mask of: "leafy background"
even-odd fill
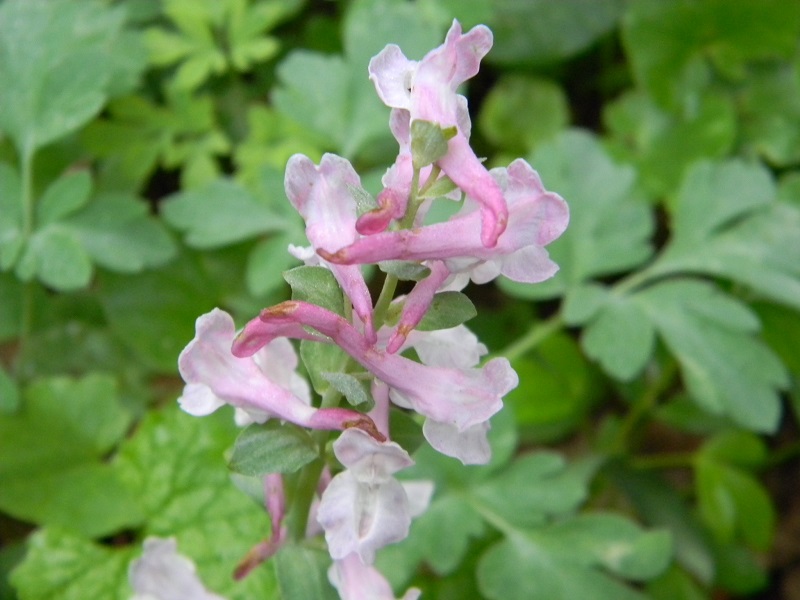
[[[177,411],[176,356],[191,337],[195,317],[215,306],[225,307],[242,323],[262,307],[289,297],[282,272],[297,265],[284,248],[304,241],[302,222],[285,200],[281,173],[290,154],[335,152],[351,159],[372,191],[396,152],[386,114],[365,74],[369,58],[391,41],[415,59],[439,44],[452,18],[493,28],[495,45],[469,89],[474,146],[496,166],[523,155],[571,205],[571,226],[550,250],[562,269],[551,281],[531,287],[507,281],[468,290],[479,310],[471,326],[494,353],[511,357],[522,381],[492,425],[493,463],[472,469],[421,448],[411,476],[436,480],[437,495],[406,541],[383,551],[378,563],[398,589],[417,584],[426,598],[599,599],[797,598],[800,587],[800,506],[797,502],[800,306],[800,4],[786,0],[349,0],[2,0],[0,9],[0,599],[128,598],[126,568],[147,535],[174,535],[209,587],[234,599],[331,597],[324,555],[313,545],[291,547],[239,584],[229,574],[246,551],[269,533],[263,509],[231,484],[224,457],[238,434],[227,413],[197,420]]]

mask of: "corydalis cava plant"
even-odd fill
[[[381,100],[391,109],[390,128],[399,145],[398,156],[382,179],[383,189],[374,199],[361,185],[358,174],[346,159],[327,153],[318,164],[299,154],[288,161],[285,176],[286,196],[305,221],[309,247],[288,249],[309,266],[327,270],[340,288],[340,301],[324,306],[298,299],[265,309],[236,333],[232,317],[219,308],[197,319],[196,335],[179,357],[179,369],[186,383],[180,406],[192,415],[203,416],[226,404],[236,408],[237,423],[280,421],[282,426],[310,429],[319,456],[297,472],[263,475],[265,505],[273,523],[270,538],[255,546],[236,571],[239,577],[289,544],[323,533],[333,560],[328,577],[344,599],[382,599],[395,597],[387,582],[371,564],[379,548],[407,537],[411,519],[424,510],[434,490],[428,481],[400,481],[393,475],[415,463],[407,451],[391,437],[389,411],[402,410],[417,414],[425,438],[435,449],[466,464],[484,464],[491,458],[487,436],[491,417],[502,408],[502,398],[519,383],[517,375],[504,357],[480,363],[487,350],[463,324],[440,330],[416,330],[440,292],[460,291],[471,281],[484,284],[502,274],[516,281],[534,283],[549,278],[558,270],[543,247],[563,233],[568,221],[567,204],[556,194],[546,191],[534,169],[520,158],[505,168],[487,170],[469,145],[470,123],[466,100],[456,89],[479,71],[480,61],[492,47],[492,33],[483,25],[464,33],[454,20],[444,43],[417,62],[406,58],[399,47],[390,44],[369,62],[369,75]],[[371,397],[368,411],[349,406],[340,386],[329,386],[314,398],[308,384],[297,374],[298,358],[291,338],[308,345],[330,345],[342,350],[339,371],[325,376],[365,383]],[[382,291],[374,305],[360,266],[384,261],[400,261],[416,282],[408,295],[394,297],[400,271],[387,268]],[[460,202],[460,208],[446,221],[425,225],[425,217],[433,202]],[[308,358],[305,371],[317,374],[321,368]],[[408,590],[402,598],[417,598],[418,590]]]

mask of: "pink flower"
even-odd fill
[[[331,583],[338,591],[342,600],[397,600],[388,582],[379,571],[370,565],[365,565],[355,553],[334,562],[327,573]],[[411,587],[399,600],[417,600],[420,596],[420,590]]]
[[[407,536],[411,518],[408,499],[405,489],[392,475],[396,472],[414,464],[407,452],[394,442],[379,442],[364,432],[356,429],[350,429],[343,432],[333,445],[334,453],[341,463],[347,468],[333,478],[323,494],[317,512],[317,520],[325,531],[329,552],[334,559],[342,559],[355,552],[364,563],[372,564],[376,550],[388,544],[402,540]]]
[[[513,280],[528,283],[540,282],[554,275],[558,267],[549,257],[544,247],[561,235],[566,228],[569,218],[568,207],[561,197],[544,189],[537,174],[524,159],[517,159],[506,168],[492,169],[491,175],[503,191],[509,207],[508,226],[494,248],[487,248],[477,241],[480,228],[480,217],[469,197],[460,212],[448,221],[409,230],[389,231],[365,237],[333,253],[320,251],[320,255],[330,262],[340,264],[356,264],[392,260],[443,260],[452,273],[468,272],[475,283],[486,283],[501,274]]]
[[[463,324],[454,328],[427,332],[414,331],[409,336],[404,348],[411,347],[415,349],[423,364],[433,367],[443,367],[461,369],[468,369],[477,365],[487,349]],[[464,464],[487,464],[491,457],[491,450],[487,437],[490,426],[488,419],[464,429],[459,429],[451,424],[427,417],[423,426],[423,434],[433,448],[445,455],[459,459]]]
[[[408,111],[412,120],[424,120],[436,123],[442,127],[459,127],[459,133],[449,141],[447,154],[436,162],[454,183],[480,203],[482,216],[481,240],[486,247],[493,247],[506,226],[507,210],[500,189],[469,146],[468,135],[459,125],[463,125],[463,108],[465,101],[457,93],[458,86],[478,73],[480,62],[492,46],[492,32],[482,24],[462,35],[460,24],[454,20],[443,45],[431,51],[419,62],[408,60],[397,45],[390,44],[369,62],[370,79],[374,82],[378,95],[387,106]]]
[[[257,566],[272,557],[281,547],[286,540],[287,530],[283,523],[285,512],[285,496],[283,480],[283,475],[279,473],[271,473],[264,476],[263,482],[265,501],[265,505],[270,516],[271,526],[271,533],[270,538],[254,546],[237,566],[234,572],[234,579],[239,580],[245,577]]]
[[[352,189],[361,189],[360,178],[347,160],[332,154],[324,154],[318,168],[307,156],[296,154],[288,160],[285,175],[285,188],[288,199],[306,221],[306,235],[314,248],[340,248],[353,242],[359,237],[356,228],[356,203],[352,194]],[[372,329],[372,300],[359,266],[328,265],[339,283],[351,301],[356,312],[365,326],[368,337],[374,339]]]
[[[495,358],[480,368],[459,369],[429,367],[396,354],[387,353],[374,346],[347,321],[338,315],[318,306],[303,302],[288,301],[262,311],[259,317],[249,323],[235,341],[232,348],[234,355],[242,357],[252,355],[258,348],[293,327],[300,333],[303,325],[309,326],[328,337],[375,376],[389,385],[392,400],[397,404],[410,408],[441,423],[448,423],[460,431],[484,422],[502,408],[502,396],[517,385],[518,377],[505,358]]]
[[[381,437],[368,417],[358,412],[339,408],[317,409],[309,405],[307,386],[298,386],[293,389],[291,376],[287,388],[270,377],[271,367],[276,366],[269,359],[276,347],[266,347],[246,358],[237,358],[230,350],[236,334],[233,320],[230,315],[219,309],[215,309],[197,319],[195,337],[182,352],[179,358],[179,371],[186,384],[179,402],[183,410],[195,416],[204,416],[227,404],[244,410],[259,422],[271,417],[282,419],[311,429],[343,429],[347,427],[361,427]],[[285,354],[283,365],[296,365],[296,356],[290,344],[279,342],[277,346]],[[285,376],[276,379],[286,382]]]

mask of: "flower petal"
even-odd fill
[[[177,543],[175,538],[167,538],[147,537],[144,542],[144,552],[142,556],[131,563],[129,570],[129,580],[135,594],[133,600],[141,599],[174,600],[225,600],[222,596],[211,593],[205,589],[196,572],[196,568],[192,561],[177,552]]]

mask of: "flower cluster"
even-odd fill
[[[272,518],[272,538],[255,548],[240,569],[240,576],[299,533],[287,531],[286,516],[297,509],[308,513],[301,536],[323,531],[334,563],[328,576],[343,598],[395,598],[385,579],[371,566],[377,549],[406,537],[412,517],[424,510],[433,491],[429,482],[400,481],[393,475],[414,463],[407,451],[392,439],[388,418],[391,406],[418,414],[425,439],[437,450],[466,464],[485,464],[491,456],[487,436],[491,417],[502,408],[502,398],[518,384],[518,377],[505,357],[480,363],[487,350],[463,324],[438,330],[418,329],[439,293],[461,291],[469,282],[484,283],[502,275],[516,281],[534,283],[549,278],[558,270],[543,247],[563,233],[568,221],[568,207],[558,195],[546,191],[535,171],[521,158],[505,168],[487,169],[469,146],[470,122],[466,99],[456,92],[459,86],[478,72],[479,63],[493,45],[490,29],[479,25],[465,34],[454,21],[443,44],[417,62],[407,59],[396,45],[389,45],[369,63],[369,75],[382,101],[391,108],[390,127],[399,145],[398,157],[382,179],[383,189],[374,199],[362,186],[358,175],[346,159],[326,153],[318,165],[302,154],[291,157],[285,172],[287,198],[305,220],[309,248],[289,248],[308,265],[328,270],[340,287],[345,306],[342,312],[297,298],[265,309],[237,333],[232,317],[218,309],[198,318],[195,337],[179,357],[179,368],[187,385],[179,401],[184,411],[203,416],[226,404],[236,407],[237,422],[242,424],[270,419],[321,432],[342,431],[331,447],[336,460],[325,458],[327,432],[318,435],[322,466],[307,504],[287,506],[286,482],[295,475],[269,474],[264,479],[266,506]],[[290,339],[338,347],[344,353],[340,373],[367,384],[372,397],[369,412],[339,405],[346,395],[335,389],[316,402],[306,381],[297,374],[298,358]],[[377,263],[387,272],[382,293],[374,305],[361,266]],[[427,218],[432,202],[458,202],[461,206],[446,221],[430,223]],[[402,266],[415,283],[407,295],[393,298]],[[403,598],[416,598],[419,592],[411,589]]]

